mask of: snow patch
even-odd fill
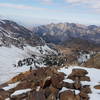
[[[8,86],[1,88],[4,89],[6,91],[7,91],[11,89],[16,87],[20,82],[15,82],[17,83],[9,84],[8,85]]]
[[[64,79],[63,81],[65,82],[74,83],[74,81],[70,79]]]
[[[32,90],[30,89],[21,89],[23,90],[19,90],[15,91],[12,95],[11,93],[11,97],[14,96],[20,95],[24,93],[26,93]]]
[[[90,54],[84,54],[80,55],[80,57],[78,59],[79,64],[80,63],[88,61],[90,58]]]

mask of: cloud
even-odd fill
[[[78,3],[82,1],[80,0],[65,0],[66,2],[73,3]]]
[[[100,10],[100,0],[65,0],[65,2],[72,4],[85,4],[87,7],[97,10],[97,9]]]
[[[46,3],[50,3],[54,1],[55,0],[29,0],[32,1],[38,1]],[[23,1],[30,1],[28,0],[20,0]],[[14,1],[19,1],[17,0],[11,0]]]
[[[42,10],[40,9],[44,10],[47,8],[42,8],[36,7],[25,5],[18,4],[6,3],[0,3],[0,7],[4,7],[11,8],[19,9],[32,10]]]

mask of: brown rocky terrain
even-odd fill
[[[85,81],[89,82],[91,81],[90,77],[87,76],[88,72],[87,70],[83,69],[76,68],[72,70],[72,71],[66,78],[66,74],[68,73],[59,72],[58,70],[60,70],[60,67],[48,67],[44,68],[40,68],[35,70],[31,70],[24,73],[22,73],[15,77],[11,80],[6,83],[1,85],[0,88],[0,100],[34,100],[89,100],[89,95],[87,95],[92,93],[90,86],[91,85],[85,85],[81,84],[81,81]],[[3,88],[8,86],[10,85],[8,84],[16,84],[14,83],[19,82],[15,87],[9,88],[7,91],[7,88]],[[70,80],[68,79],[74,80],[70,83],[70,81],[68,82],[63,81],[65,80]],[[99,89],[99,86],[95,86],[94,88]],[[27,90],[26,92],[24,91]],[[20,92],[23,91],[25,92]]]

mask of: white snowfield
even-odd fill
[[[28,66],[18,67],[14,67],[14,63],[15,65],[18,61],[23,59],[26,58],[30,57],[31,54],[34,54],[40,56],[38,55],[42,55],[47,53],[51,54],[49,53],[56,53],[55,51],[51,49],[46,45],[42,46],[38,46],[34,47],[28,46],[24,47],[24,51],[23,49],[20,49],[14,46],[11,46],[11,48],[5,47],[0,47],[0,84],[1,84],[8,81],[9,80],[15,76],[22,72],[24,72],[28,70],[29,70],[30,67]],[[42,54],[41,52],[42,49]],[[34,65],[33,66],[34,68]]]
[[[88,76],[89,76],[91,81],[89,82],[85,81],[81,81],[81,84],[84,85],[90,85],[90,87],[92,91],[91,95],[90,93],[89,95],[90,99],[88,100],[100,100],[100,90],[95,89],[94,86],[96,85],[100,85],[100,70],[99,69],[91,68],[82,67],[76,66],[72,66],[65,68],[65,67],[60,69],[60,70],[57,71],[62,72],[66,74],[66,76],[64,80],[65,81],[71,83],[71,80],[67,79],[68,75],[70,75],[72,71],[72,70],[77,68],[78,69],[84,69],[88,71],[87,77]],[[63,89],[60,91],[62,92],[69,89],[65,88],[64,86]],[[77,92],[79,91],[74,90]]]

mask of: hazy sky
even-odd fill
[[[0,16],[4,18],[4,17],[7,18],[18,21],[19,22],[30,25],[33,24],[45,24],[53,22],[70,22],[84,24],[95,24],[100,25],[100,0],[0,0]]]

